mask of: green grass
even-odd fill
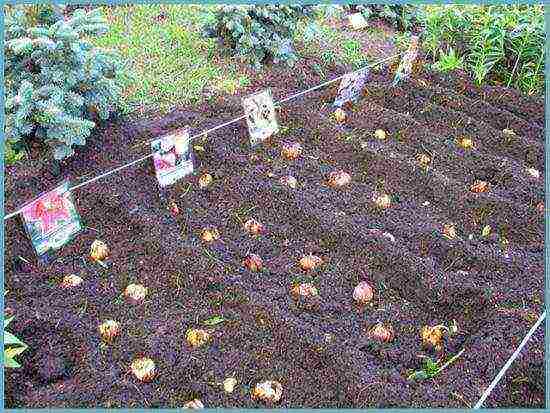
[[[110,30],[106,35],[92,40],[96,46],[118,50],[129,72],[126,80],[125,99],[128,105],[127,111],[144,112],[151,108],[165,112],[176,106],[195,103],[203,99],[202,93],[205,86],[224,92],[234,93],[236,89],[249,83],[247,77],[239,74],[228,58],[214,59],[218,49],[215,40],[206,38],[201,34],[200,27],[205,15],[213,7],[188,5],[133,5],[135,6],[102,7],[103,12],[110,24]],[[161,12],[163,17],[159,19]]]

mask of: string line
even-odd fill
[[[491,393],[495,386],[497,385],[508,369],[518,356],[521,351],[526,344],[542,322],[546,316],[546,309],[541,315],[537,321],[531,328],[519,346],[509,359],[483,394],[480,399],[472,409],[478,409],[482,406],[484,402]]]
[[[349,74],[358,72],[366,68],[375,66],[392,59],[402,56],[405,52],[402,52],[380,60],[370,65],[367,65],[354,71],[352,71],[322,83],[304,91],[295,94],[274,103],[274,105],[279,105],[286,102],[335,82]],[[69,191],[73,191],[84,186],[131,166],[141,162],[153,156],[152,153],[109,171],[69,188]],[[246,114],[221,124],[192,136],[188,139],[191,141],[201,136],[205,136],[209,133],[230,125],[246,118]],[[24,207],[23,207],[11,213],[4,216],[4,220],[6,220],[21,213]],[[144,144],[149,143],[158,138],[154,138]]]

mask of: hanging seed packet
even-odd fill
[[[183,128],[171,134],[167,135],[155,140],[150,144],[153,152],[153,158],[157,179],[161,187],[170,186],[182,178],[194,172],[193,156],[190,149],[189,128]]]
[[[411,42],[407,51],[403,56],[401,61],[395,74],[392,86],[396,86],[401,80],[408,78],[412,71],[413,65],[417,57],[418,51],[418,43],[419,39],[418,36],[411,36]]]
[[[69,188],[69,181],[65,181],[53,190],[43,194],[23,208],[21,212],[22,217],[26,231],[34,247],[37,254],[40,258],[46,258],[47,254],[59,249],[73,239],[76,234],[83,228],[80,216],[77,211],[72,198]]]
[[[249,130],[251,146],[255,146],[259,142],[263,141],[272,135],[278,132],[279,129],[273,101],[271,93],[269,89],[251,95],[242,99],[244,109]]]
[[[346,102],[355,102],[360,95],[363,89],[369,74],[368,68],[367,67],[358,71],[351,73],[346,74],[342,79],[339,88],[337,97],[334,102],[333,106],[339,107],[343,106]]]

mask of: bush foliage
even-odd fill
[[[352,5],[348,6],[350,11],[355,12],[360,12],[366,20],[373,19],[381,19],[388,23],[397,29],[404,31],[412,30],[420,26],[420,20],[419,18],[420,10],[418,6],[410,5],[386,5],[367,4],[363,5]]]
[[[545,35],[543,5],[500,6],[427,6],[423,19],[425,30],[423,46],[435,62],[446,58],[442,54],[451,48],[460,56],[464,58],[464,68],[471,73],[478,84],[488,80],[509,86],[513,86],[527,93],[541,93],[544,86],[544,53]]]
[[[85,11],[79,9],[66,18],[63,7],[48,5],[32,6],[12,6],[8,10],[5,22],[5,69],[6,103],[5,107],[6,121],[5,131],[7,139],[14,142],[37,140],[50,146],[56,159],[62,159],[74,154],[74,145],[84,145],[98,119],[107,120],[118,107],[121,91],[119,80],[121,66],[116,56],[111,52],[93,47],[86,39],[90,36],[100,36],[109,30],[99,10]]]
[[[297,59],[293,44],[293,40],[298,28],[298,24],[306,18],[314,15],[314,6],[283,6],[279,5],[257,6],[250,6],[222,6],[215,15],[212,22],[205,26],[205,33],[210,37],[217,37],[224,46],[228,48],[243,61],[258,67],[267,62],[279,63],[284,62],[292,66]]]

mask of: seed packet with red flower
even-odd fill
[[[67,179],[51,191],[42,194],[34,200],[22,208],[21,215],[25,228],[38,256],[42,257],[49,252],[55,251],[65,245],[75,237],[83,228],[80,216],[74,204],[69,187],[69,182]]]

